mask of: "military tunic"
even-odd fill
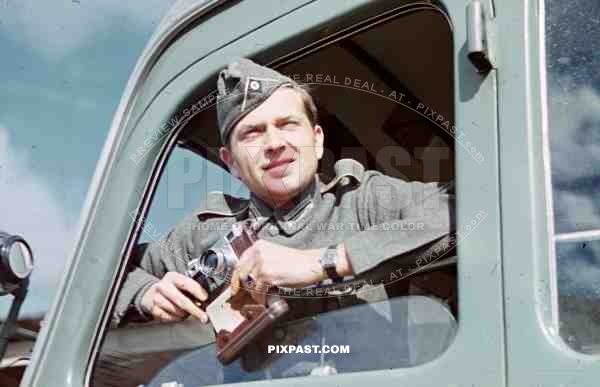
[[[450,184],[409,182],[387,176],[377,171],[366,171],[360,163],[350,159],[342,159],[335,164],[336,177],[326,186],[316,176],[314,181],[297,199],[295,207],[289,210],[272,209],[257,197],[242,199],[216,192],[209,193],[201,206],[170,231],[165,240],[153,243],[144,251],[137,267],[129,273],[119,295],[111,323],[118,325],[126,314],[147,319],[139,304],[145,291],[169,271],[185,272],[188,261],[199,256],[230,231],[235,222],[251,218],[256,220],[258,237],[276,243],[298,249],[322,248],[333,244],[344,243],[355,276],[389,282],[396,267],[415,268],[428,261],[422,258],[434,251],[438,258],[452,247],[454,196]],[[371,301],[388,297],[380,286],[371,291],[359,292],[358,297]],[[340,299],[340,303],[351,302]]]

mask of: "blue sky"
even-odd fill
[[[33,247],[36,261],[31,290],[22,310],[21,316],[39,314],[49,306],[66,258],[70,253],[81,208],[113,115],[131,71],[150,36],[173,1],[165,0],[124,1],[120,0],[86,1],[5,0],[0,2],[0,47],[2,54],[0,62],[0,199],[0,229],[24,236]],[[12,299],[8,296],[0,298],[0,317],[5,315]]]

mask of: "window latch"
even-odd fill
[[[468,58],[480,74],[487,74],[495,67],[493,63],[489,47],[489,29],[484,8],[480,0],[472,0],[467,7],[467,34]]]

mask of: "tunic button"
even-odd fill
[[[275,225],[271,225],[268,227],[269,233],[273,236],[277,235],[279,234],[279,230],[277,226]]]
[[[346,186],[350,184],[350,182],[351,182],[349,177],[348,176],[344,176],[340,179],[340,183],[342,186]]]

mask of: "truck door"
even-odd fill
[[[505,385],[504,316],[503,308],[496,85],[492,51],[486,47],[494,14],[491,2],[448,0],[434,3],[403,1],[296,1],[273,2],[269,8],[257,8],[256,2],[182,2],[164,20],[137,65],[119,106],[87,202],[86,218],[81,228],[77,247],[39,340],[22,385],[32,386],[82,386],[114,383],[148,383],[154,375],[144,375],[145,361],[153,367],[166,358],[165,367],[183,351],[212,345],[211,332],[192,321],[169,325],[151,324],[113,328],[128,316],[117,314],[120,291],[142,242],[155,227],[169,227],[194,206],[184,200],[174,211],[167,211],[177,195],[206,195],[208,184],[202,181],[202,172],[193,177],[194,165],[212,176],[227,175],[214,152],[219,145],[214,118],[214,76],[234,57],[249,57],[314,86],[322,119],[332,131],[322,172],[331,172],[335,159],[351,156],[367,167],[407,180],[455,182],[457,258],[426,256],[404,273],[415,272],[390,285],[403,296],[426,296],[428,305],[441,305],[458,323],[458,330],[434,354],[421,362],[389,348],[415,339],[405,330],[407,319],[395,319],[389,338],[390,347],[370,348],[368,337],[382,338],[376,327],[348,331],[351,338],[362,337],[364,346],[351,346],[352,356],[371,349],[385,360],[378,364],[356,362],[338,375],[316,379],[309,377],[294,379],[295,384],[354,385]],[[264,373],[259,377],[283,386],[286,377],[302,375],[292,371],[276,375]],[[181,186],[168,187],[169,166],[179,164]],[[238,185],[227,182],[216,188],[240,194]],[[200,183],[200,193],[184,194],[195,183]],[[417,346],[433,341],[430,336],[419,338]],[[161,183],[171,195],[161,195]],[[106,359],[112,359],[114,368],[106,367]],[[210,366],[205,375],[217,374]],[[126,371],[135,375],[125,382]]]

